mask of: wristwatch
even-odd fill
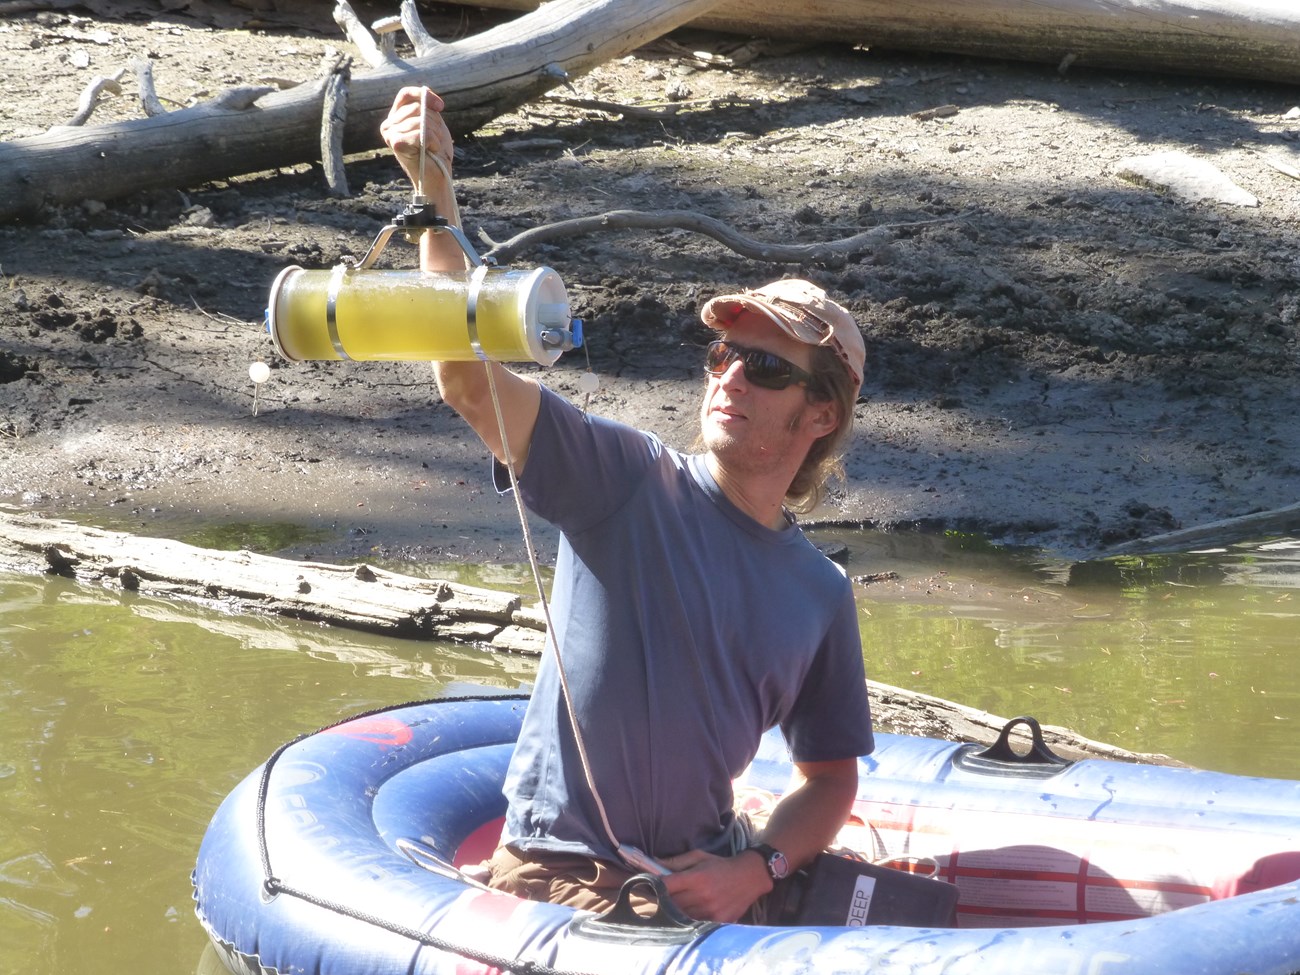
[[[774,882],[785,879],[789,874],[789,864],[785,855],[769,845],[761,843],[756,843],[747,848],[760,854],[770,877]]]

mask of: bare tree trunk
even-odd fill
[[[1065,69],[1072,65],[1248,78],[1293,83],[1300,82],[1300,4],[1293,0],[907,0],[820,0],[816,3],[797,3],[786,0],[724,0],[692,24],[699,27],[750,36],[857,43],[874,47],[943,52],[1049,63]],[[472,0],[475,6],[520,10],[535,9],[538,0]]]
[[[0,145],[0,221],[33,214],[44,205],[111,199],[142,189],[191,186],[212,180],[318,160],[325,79],[281,92],[228,92],[209,102],[162,115],[86,128],[69,127]],[[535,13],[401,64],[390,64],[354,77],[349,91],[343,150],[355,152],[379,147],[378,127],[399,87],[427,84],[445,98],[447,120],[454,134],[463,134],[555,87],[568,75],[579,75],[627,53],[703,13],[718,0],[552,0]]]

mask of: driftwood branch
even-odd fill
[[[149,59],[143,58],[133,62],[142,109],[147,117],[152,117],[165,114],[167,110],[157,95],[153,75],[153,64]]]
[[[443,45],[426,31],[420,19],[418,9],[414,0],[402,0],[399,14],[402,26],[409,39],[412,43],[417,57],[425,57],[438,51]]]
[[[745,236],[722,222],[694,211],[676,210],[654,211],[617,210],[530,228],[499,244],[483,237],[490,247],[484,255],[506,264],[524,250],[555,239],[616,230],[683,230],[701,234],[716,240],[743,257],[774,263],[836,263],[873,250],[893,239],[899,231],[939,223],[951,222],[952,217],[904,224],[883,224],[846,238],[806,244],[779,244],[761,241]]]
[[[397,16],[391,16],[373,22],[371,28],[378,40],[381,55],[385,61],[391,61],[400,63],[401,59],[396,55],[396,33],[402,30],[401,18]]]
[[[321,142],[321,156],[327,188],[331,196],[343,198],[349,195],[343,156],[343,140],[347,114],[347,98],[351,75],[351,57],[339,57],[330,67],[327,76],[322,115]]]
[[[83,125],[93,113],[99,102],[101,94],[106,91],[119,96],[122,92],[121,80],[125,73],[125,68],[110,76],[102,76],[94,78],[90,84],[84,89],[80,98],[78,108],[73,117],[65,125],[73,127]]]
[[[349,41],[355,45],[364,60],[373,67],[394,66],[402,63],[394,51],[391,34],[378,29],[381,22],[376,25],[378,40],[362,23],[347,0],[336,0],[333,15],[335,21],[344,32]]]
[[[0,222],[38,212],[44,205],[111,199],[143,189],[183,187],[320,159],[320,122],[326,87],[323,80],[286,90],[239,89],[201,104],[148,118],[52,132],[0,144]],[[353,78],[343,142],[346,153],[380,148],[378,127],[399,87],[425,84],[443,96],[448,124],[454,135],[463,135],[554,87],[568,75],[581,75],[600,64],[626,54],[698,16],[718,0],[552,0],[536,12],[406,62],[388,64]]]
[[[954,740],[992,744],[1008,722],[1008,718],[921,693],[867,680],[874,722],[879,730]],[[1057,726],[1042,725],[1043,741],[1061,757],[1072,760],[1095,758],[1150,764],[1185,765],[1163,754],[1133,752],[1084,737],[1068,729]],[[1023,724],[1012,731],[1010,741],[1018,751],[1025,751],[1032,741]]]

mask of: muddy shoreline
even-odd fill
[[[1296,376],[1300,368],[1300,184],[1265,162],[1296,157],[1300,123],[1289,115],[1300,95],[1287,87],[1108,72],[1059,73],[1040,66],[818,46],[777,47],[733,70],[699,69],[681,49],[727,50],[732,38],[683,32],[673,48],[654,47],[574,82],[579,94],[609,103],[671,105],[670,90],[688,107],[647,120],[547,102],[497,121],[460,144],[456,168],[467,229],[500,241],[527,227],[620,207],[690,209],[768,241],[825,241],[882,226],[881,243],[840,263],[804,266],[761,264],[686,231],[608,233],[541,245],[518,260],[556,268],[586,324],[590,344],[546,373],[547,383],[580,401],[576,378],[590,365],[602,382],[590,408],[653,430],[682,449],[693,440],[705,332],[696,310],[713,293],[794,273],[822,282],[857,313],[868,341],[869,368],[842,491],[808,521],[927,531],[960,530],[1070,558],[1090,558],[1137,537],[1295,503],[1300,474]],[[264,550],[300,558],[428,563],[521,561],[514,506],[489,490],[484,450],[437,399],[427,364],[287,363],[275,359],[260,325],[269,284],[284,266],[326,267],[363,249],[409,193],[390,158],[350,159],[351,198],[331,201],[311,168],[51,210],[34,222],[0,227],[0,502],[136,534],[181,537],[212,526],[296,526],[265,534]],[[138,2],[11,17],[0,40],[15,75],[0,138],[17,138],[55,123],[53,106],[72,107],[86,76],[66,69],[76,49],[96,72],[148,51],[166,95],[183,104],[217,63],[221,85],[307,68],[327,45],[344,46],[326,15],[271,27],[232,26]],[[1188,200],[1116,176],[1120,159],[1171,147],[1208,159],[1259,200],[1254,208]],[[247,367],[258,360],[273,368],[255,403]],[[411,266],[413,253],[395,247],[388,266]],[[543,559],[555,541],[539,526]]]

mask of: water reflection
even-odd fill
[[[1293,538],[1206,552],[1070,564],[1045,560],[1036,552],[1003,552],[999,558],[960,536],[923,541],[924,560],[917,560],[904,539],[865,536],[853,541],[854,565],[897,572],[894,582],[864,586],[860,605],[869,672],[880,679],[1005,715],[1031,713],[1044,721],[1134,750],[1163,752],[1195,765],[1250,774],[1300,778],[1300,672],[1296,640],[1300,546]]]
[[[1300,540],[1282,539],[1263,543],[1245,544],[1172,555],[1124,556],[1109,560],[1070,564],[1066,570],[1066,585],[1106,585],[1138,589],[1162,585],[1212,586],[1240,585],[1278,589],[1300,589]]]

